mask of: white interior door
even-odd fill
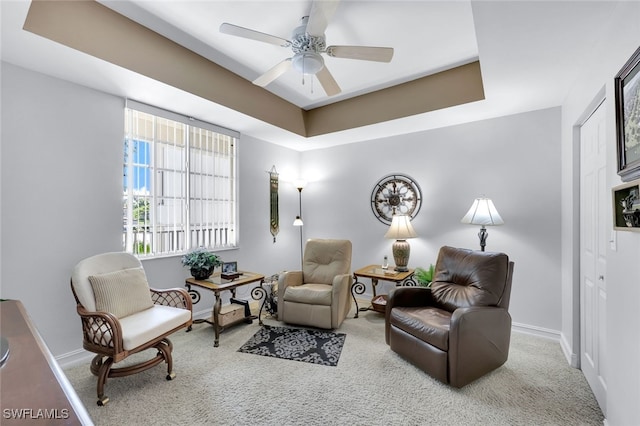
[[[609,215],[609,195],[607,190],[605,112],[605,104],[601,104],[580,128],[581,151],[580,194],[580,262],[581,322],[580,326],[581,356],[581,368],[605,416],[607,383],[604,358],[606,343],[606,253],[610,230]]]

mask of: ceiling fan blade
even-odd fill
[[[291,58],[288,58],[273,67],[253,81],[253,84],[264,87],[276,79],[287,71],[291,68]]]
[[[325,49],[327,54],[332,57],[353,59],[383,62],[389,62],[393,59],[394,48],[382,47],[349,46],[330,46]]]
[[[260,32],[242,27],[227,23],[223,23],[218,30],[222,33],[254,40],[277,45],[279,46],[286,47],[290,46],[290,41],[283,39],[279,37]]]
[[[319,71],[315,74],[323,88],[325,92],[328,96],[332,96],[340,93],[341,89],[335,80],[332,75],[328,70],[326,66]]]
[[[317,0],[313,2],[309,16],[306,31],[310,35],[319,37],[324,35],[325,30],[337,7],[340,0]]]

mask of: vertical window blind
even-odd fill
[[[123,250],[142,256],[156,256],[178,254],[197,247],[212,249],[232,248],[237,246],[237,141],[239,136],[236,132],[147,105],[128,100],[125,110],[125,125],[123,183]]]

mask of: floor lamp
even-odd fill
[[[482,197],[474,200],[474,201],[470,209],[462,219],[461,222],[467,224],[481,225],[481,228],[478,234],[480,241],[481,251],[485,251],[486,241],[488,237],[488,233],[485,226],[492,226],[505,224],[494,205],[491,199]]]
[[[293,223],[293,226],[299,227],[300,235],[300,249],[301,269],[302,271],[303,261],[303,230],[302,228],[304,224],[302,218],[302,213],[301,194],[303,189],[306,184],[306,182],[302,180],[296,180],[294,183],[299,193],[299,213],[296,217]]]

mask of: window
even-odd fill
[[[236,157],[237,133],[157,108],[128,100],[125,112],[125,125],[123,183],[123,246],[125,251],[142,256],[157,256],[183,253],[197,246],[212,249],[237,247]]]

